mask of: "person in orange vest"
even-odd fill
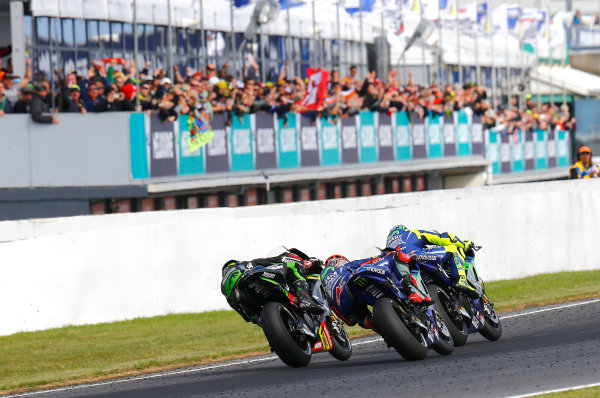
[[[591,149],[587,146],[581,146],[578,150],[578,161],[570,168],[569,179],[583,179],[599,177],[600,175],[600,169],[597,165],[592,162],[592,153]]]

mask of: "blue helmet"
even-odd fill
[[[401,224],[398,225],[392,228],[388,234],[386,241],[386,247],[392,248],[395,249],[399,246],[399,242],[404,234],[405,231],[409,231],[407,227]]]

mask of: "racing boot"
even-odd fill
[[[458,267],[458,277],[455,281],[454,285],[460,292],[465,294],[468,298],[475,299],[479,297],[479,294],[476,289],[471,286],[467,281],[466,276],[465,269]]]
[[[407,294],[409,302],[415,305],[429,305],[434,303],[429,296],[420,291],[418,287],[418,283],[415,277],[411,274],[403,276],[401,283],[403,288]]]
[[[307,282],[301,280],[294,282],[293,287],[293,292],[298,300],[297,304],[298,308],[305,310],[309,312],[317,314],[321,314],[325,312],[325,310],[310,294],[310,290]]]

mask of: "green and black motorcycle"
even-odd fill
[[[311,290],[312,297],[325,311],[317,313],[301,308],[298,299],[286,280],[287,267],[310,259],[298,249],[283,249],[290,254],[289,260],[284,256],[284,262],[265,266],[252,262],[238,262],[223,269],[222,291],[230,305],[247,321],[257,324],[262,328],[271,348],[285,364],[291,367],[303,367],[308,365],[313,353],[327,351],[335,358],[342,361],[349,359],[352,353],[351,343],[342,323],[331,310],[324,296],[319,275],[321,269],[311,270],[306,278]]]

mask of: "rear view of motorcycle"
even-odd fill
[[[434,255],[445,250],[440,247],[427,249],[432,256],[423,255],[417,257],[424,280],[438,312],[444,320],[454,340],[456,346],[461,346],[465,344],[470,333],[479,333],[488,340],[495,341],[501,337],[502,331],[502,326],[494,305],[485,292],[483,280],[477,274],[474,255],[465,257],[465,264],[468,283],[477,290],[478,297],[470,298],[453,287],[453,281],[446,266],[433,258],[440,258]],[[482,247],[478,246],[474,248],[477,252]]]
[[[256,265],[251,262],[242,262],[230,267],[224,271],[222,286],[223,293],[232,307],[248,321],[257,324],[262,328],[271,348],[285,364],[291,367],[303,367],[308,365],[313,353],[326,351],[339,360],[346,360],[351,357],[352,347],[343,325],[330,310],[322,292],[321,284],[318,277],[309,277],[313,299],[321,305],[322,309],[318,311],[301,308],[300,301],[288,284],[285,277],[287,263],[274,264],[268,266]]]

